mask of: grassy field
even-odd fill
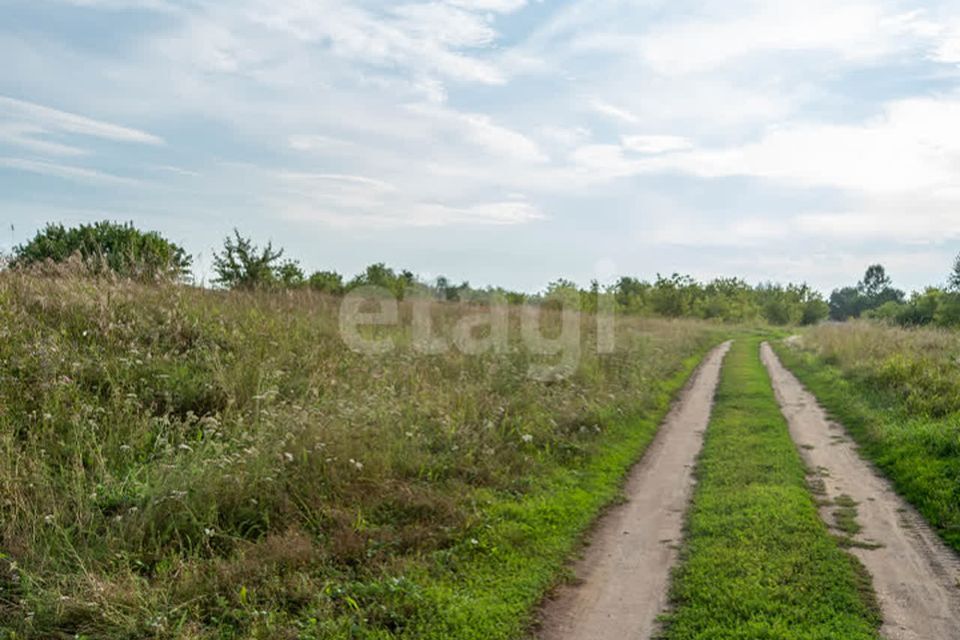
[[[675,609],[667,619],[665,638],[669,640],[691,640],[697,638],[757,640],[876,639],[879,617],[861,566],[841,549],[818,516],[817,507],[807,485],[807,472],[791,438],[758,353],[759,339],[748,339],[735,342],[723,368],[715,408],[697,471],[698,483],[688,523],[688,533],[671,594]]]
[[[600,356],[586,347],[572,376],[542,383],[526,374],[535,357],[514,339],[508,353],[467,356],[453,350],[430,356],[414,352],[405,333],[399,350],[371,357],[347,350],[338,334],[336,299],[310,294],[211,293],[184,287],[149,287],[76,278],[47,279],[6,272],[0,285],[0,638],[437,638],[511,638],[524,630],[529,614],[599,510],[617,497],[624,472],[648,444],[671,399],[709,347],[722,339],[718,328],[699,322],[621,319],[614,354]],[[448,331],[467,307],[443,305],[433,309],[441,331]],[[592,344],[592,329],[585,326],[583,345]]]
[[[805,333],[800,341],[775,345],[784,362],[817,397],[834,418],[844,425],[861,447],[861,451],[891,478],[900,494],[915,506],[953,548],[960,551],[960,370],[960,335],[952,331],[932,329],[909,330],[862,322],[822,326]]]

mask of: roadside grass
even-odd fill
[[[867,323],[820,326],[804,334],[801,340],[772,345],[783,362],[817,398],[833,419],[842,424],[860,448],[860,452],[875,464],[893,482],[898,493],[911,503],[953,549],[960,551],[960,364],[960,333],[936,329],[908,330]]]
[[[687,534],[671,592],[673,611],[665,617],[664,639],[689,640],[702,638],[756,640],[877,639],[880,622],[878,608],[862,565],[842,550],[818,515],[817,505],[807,485],[807,471],[792,440],[759,355],[759,338],[736,341],[724,364],[714,410],[697,470],[698,483],[688,520]]]
[[[538,356],[525,350],[518,337],[519,309],[510,311],[511,344],[507,352],[467,356],[454,349],[431,356],[414,351],[410,331],[397,331],[398,349],[376,357],[347,350],[338,334],[338,300],[314,294],[225,293],[74,277],[5,273],[0,276],[0,639],[154,639],[513,638],[525,631],[536,603],[563,571],[564,562],[602,507],[617,498],[624,473],[647,446],[673,398],[702,355],[730,331],[702,322],[618,318],[616,353],[600,355],[585,347],[572,376],[540,382],[526,374]],[[438,333],[449,337],[460,318],[484,311],[479,306],[438,304],[431,308]],[[582,345],[596,344],[590,316],[584,316]],[[560,316],[544,313],[544,332],[553,332]]]

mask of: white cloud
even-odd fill
[[[357,187],[373,189],[379,191],[397,191],[397,187],[387,182],[370,178],[365,176],[340,174],[307,173],[299,172],[280,172],[279,177],[285,180],[302,183],[309,182],[326,182]]]
[[[440,205],[422,205],[413,209],[412,223],[418,226],[438,226],[456,224],[500,225],[505,226],[523,224],[546,219],[546,215],[537,206],[524,201],[504,201],[502,202],[482,203],[459,207]]]
[[[570,148],[583,143],[591,137],[591,131],[585,127],[579,126],[568,127],[564,126],[547,125],[538,128],[536,133],[540,138],[560,146]]]
[[[509,226],[525,224],[546,219],[546,215],[536,206],[528,202],[510,201],[482,203],[459,206],[425,202],[393,204],[392,210],[371,206],[364,208],[360,202],[350,202],[355,208],[345,210],[343,200],[332,206],[321,201],[307,202],[274,201],[273,205],[288,219],[300,222],[319,222],[342,228],[379,229],[390,229],[402,227],[439,227],[467,225],[472,226]]]
[[[772,130],[755,143],[719,149],[702,149],[671,154],[633,165],[639,171],[673,169],[704,177],[716,177],[742,175],[772,179],[800,186],[828,186],[870,194],[926,190],[960,185],[957,169],[960,164],[960,132],[954,124],[960,120],[960,97],[908,99],[889,103],[881,116],[856,125],[802,124]]]
[[[692,73],[710,71],[751,55],[775,51],[827,51],[841,60],[853,61],[870,59],[896,51],[903,44],[901,38],[907,30],[900,14],[887,12],[880,1],[837,2],[832,0],[811,0],[801,3],[777,0],[757,4],[755,12],[733,16],[718,21],[699,17],[664,28],[653,28],[640,42],[641,57],[658,72],[664,74]]]
[[[138,180],[119,176],[96,170],[48,162],[9,157],[0,157],[0,167],[42,175],[50,176],[78,182],[102,185],[127,186],[144,186],[143,182]]]
[[[519,132],[500,125],[487,115],[475,113],[464,113],[432,105],[409,105],[408,110],[413,113],[427,117],[437,126],[453,131],[474,145],[501,159],[510,160],[526,163],[541,163],[549,159],[533,139]]]
[[[511,13],[522,8],[527,5],[527,0],[447,0],[448,4],[473,11],[487,11],[497,13]]]
[[[960,217],[956,213],[960,200],[940,201],[921,197],[891,202],[864,202],[860,210],[800,214],[795,220],[795,227],[801,233],[833,241],[867,243],[880,241],[904,244],[929,244],[960,240]]]
[[[438,3],[405,3],[392,6],[388,14],[377,14],[356,5],[327,0],[310,3],[280,4],[266,0],[248,0],[252,5],[249,14],[255,23],[306,42],[327,44],[334,56],[347,60],[401,70],[420,76],[426,73],[436,73],[458,81],[497,84],[505,82],[503,75],[491,62],[461,51],[490,45],[498,35],[480,16],[451,6]]]
[[[393,14],[399,18],[397,26],[414,37],[424,39],[432,39],[436,42],[458,48],[471,48],[488,46],[496,40],[498,34],[483,17],[475,13],[437,2],[401,4],[392,9]]]
[[[633,135],[623,137],[621,142],[623,147],[627,150],[645,154],[657,154],[674,151],[686,150],[692,148],[693,144],[689,139],[678,136],[652,135]]]
[[[627,110],[599,99],[595,99],[590,102],[589,106],[595,112],[621,122],[629,124],[637,124],[641,121],[636,115]]]
[[[47,132],[41,127],[35,125],[18,123],[0,123],[0,142],[18,146],[40,154],[58,156],[80,156],[88,154],[84,149],[73,146],[50,141],[42,138]]]
[[[76,114],[0,95],[0,114],[7,118],[35,124],[47,130],[63,132],[94,137],[115,141],[158,145],[163,143],[162,139],[147,132],[81,116]]]
[[[942,27],[938,32],[939,40],[935,46],[932,54],[932,58],[939,62],[950,64],[960,64],[960,21],[956,21],[948,25]]]

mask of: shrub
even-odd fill
[[[147,280],[162,279],[184,279],[188,274],[193,259],[183,249],[154,231],[144,232],[134,227],[132,223],[123,224],[106,221],[67,229],[61,224],[49,224],[27,243],[14,248],[13,267],[25,267],[46,262],[62,263],[74,256],[79,255],[83,262],[93,273],[100,274],[110,272],[122,277]]]
[[[214,269],[217,275],[214,282],[223,287],[231,289],[258,289],[274,284],[283,274],[278,272],[288,264],[278,266],[277,262],[283,255],[283,249],[274,250],[270,242],[262,249],[253,244],[251,240],[240,235],[239,231],[234,229],[233,237],[225,238],[222,251],[214,256]]]
[[[321,292],[333,294],[338,294],[343,293],[344,289],[343,277],[338,273],[331,271],[317,271],[311,275],[307,281],[307,285],[312,289]]]

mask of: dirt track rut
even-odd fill
[[[642,459],[631,472],[625,488],[627,502],[610,510],[599,522],[584,556],[574,568],[579,584],[563,587],[544,607],[539,637],[546,640],[648,639],[656,629],[657,617],[665,610],[671,569],[677,561],[677,546],[681,543],[684,519],[694,486],[693,470],[709,420],[722,361],[731,344],[725,343],[708,355],[668,416]]]
[[[853,548],[853,552],[864,564],[872,576],[884,618],[881,634],[890,640],[957,640],[960,636],[960,560],[936,535],[922,519],[858,453],[842,427],[829,421],[817,401],[781,363],[768,344],[763,344],[761,353],[792,435],[809,467],[819,475],[827,497],[831,502],[848,495],[857,503],[857,520],[863,531],[855,537],[856,542],[879,547],[871,549]],[[828,524],[835,521],[835,505],[825,505],[820,512]]]

